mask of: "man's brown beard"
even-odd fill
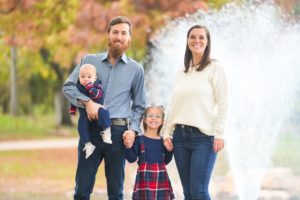
[[[113,57],[115,59],[116,59],[122,56],[123,53],[127,50],[129,46],[129,42],[126,44],[121,44],[123,45],[119,48],[115,48],[114,45],[113,45],[111,40],[110,39],[108,43],[109,49],[109,55]]]

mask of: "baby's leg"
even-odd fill
[[[101,128],[103,131],[100,132],[101,136],[102,136],[103,142],[110,144],[112,144],[111,135],[111,131],[110,127],[111,125],[111,121],[109,113],[106,109],[100,108],[98,111],[98,124]]]

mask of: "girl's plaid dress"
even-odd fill
[[[164,160],[164,154],[162,151],[162,163],[147,163],[145,160],[145,153],[144,137],[140,137],[140,144],[141,152],[139,162],[138,161],[139,166],[137,172],[135,184],[132,198],[135,200],[170,200],[175,199],[173,192],[172,186],[167,173],[166,166]]]

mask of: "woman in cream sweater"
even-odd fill
[[[187,42],[184,63],[185,68],[178,72],[177,74],[172,96],[163,130],[164,145],[169,150],[174,149],[174,155],[177,167],[183,188],[184,197],[189,200],[193,199],[210,200],[210,196],[208,190],[208,186],[215,162],[217,153],[224,148],[224,142],[223,137],[228,107],[228,91],[225,70],[217,61],[210,58],[211,43],[209,30],[205,26],[195,25],[188,30],[187,37]]]

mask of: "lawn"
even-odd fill
[[[39,199],[48,200],[53,199],[57,200],[62,199],[72,199],[73,190],[76,165],[76,158],[77,154],[76,149],[52,149],[50,150],[41,150],[19,151],[0,152],[0,199],[11,199],[15,200],[20,199]],[[96,189],[95,196],[103,195],[98,191],[105,191],[105,180],[103,171],[103,167],[100,167],[95,188]]]
[[[77,160],[76,159],[77,155],[76,148],[70,148],[66,149],[55,149],[37,150],[15,151],[0,151],[0,200],[23,200],[27,199],[36,200],[71,200],[74,189],[74,180]],[[53,138],[70,137],[78,137],[76,128],[55,128],[54,117],[50,115],[38,117],[23,117],[11,118],[10,116],[0,115],[0,142],[6,140]],[[297,152],[300,145],[300,134],[290,133],[281,134],[273,156],[273,161],[274,167],[286,167],[292,169],[294,174],[300,175],[300,154]],[[101,165],[98,172],[96,184],[93,192],[92,199],[106,199],[106,186],[103,165]],[[127,164],[126,169],[125,189],[126,199],[129,199],[132,190],[135,174],[136,164]],[[213,176],[218,177],[224,176],[228,171],[228,164],[225,158],[225,152],[222,152],[218,157]],[[174,177],[178,178],[174,162],[172,167],[169,167],[171,179]],[[179,181],[177,180],[173,187],[176,186],[176,192],[180,192],[181,188]],[[76,122],[76,117],[72,119]]]
[[[62,150],[44,150],[16,151],[0,152],[0,194],[9,198],[9,194],[15,198],[24,199],[26,195],[34,197],[45,194],[45,193],[53,195],[67,194],[74,186],[73,184],[76,161],[76,149],[64,149]],[[0,195],[0,199],[3,199]]]
[[[274,152],[273,157],[273,163],[275,166],[279,166],[291,168],[295,174],[300,175],[300,155],[299,151],[300,143],[300,133],[288,133],[286,134],[282,134],[279,139],[277,145],[277,147]]]
[[[54,114],[35,116],[23,116],[13,117],[6,115],[0,114],[0,141],[10,140],[31,139],[51,138],[56,137],[72,137],[77,136],[77,131],[75,127],[57,127],[55,123],[55,118]],[[76,124],[77,118],[73,117],[74,124]]]
[[[11,199],[14,200],[37,199],[48,200],[58,200],[62,199],[67,200],[72,199],[75,184],[74,180],[77,160],[76,159],[77,155],[76,148],[72,148],[68,149],[29,150],[25,151],[0,151],[0,199],[7,200]],[[97,179],[92,198],[99,199],[106,199],[106,187],[105,178],[103,170],[103,165],[101,165],[97,175]],[[136,166],[133,164],[128,164],[127,169],[126,167],[128,173],[132,174],[132,176],[128,176],[127,179],[125,191],[127,191],[126,196],[130,195],[133,181],[134,173]]]

